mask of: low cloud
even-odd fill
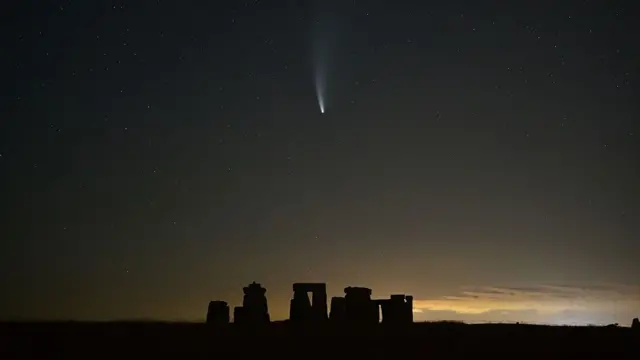
[[[622,324],[630,323],[633,316],[640,316],[640,285],[601,284],[589,285],[575,285],[554,284],[550,285],[465,288],[454,295],[431,299],[420,299],[413,301],[417,319],[431,320],[496,321],[515,321],[576,324],[618,322]]]

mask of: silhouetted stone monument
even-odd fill
[[[637,331],[640,331],[640,322],[639,318],[634,318],[632,322],[632,324],[631,328]]]
[[[210,301],[208,308],[206,319],[206,323],[209,325],[215,325],[219,326],[228,324],[230,320],[230,310],[227,302],[223,301]]]
[[[245,325],[258,325],[270,323],[270,316],[268,310],[268,305],[266,295],[266,289],[256,282],[254,282],[243,288],[244,294],[242,306],[238,306],[234,308],[234,323]]]
[[[382,314],[382,323],[386,325],[405,326],[413,322],[413,297],[402,294],[403,295],[391,295],[389,299],[385,299],[373,300],[376,305]]]
[[[372,300],[377,311],[376,316],[376,323],[380,323],[381,321],[380,316],[382,312],[383,318],[382,320],[384,320],[384,312],[387,311],[388,313],[388,304],[390,303],[390,299],[375,299],[377,300]]]
[[[344,323],[346,320],[346,299],[343,297],[332,297],[329,318],[332,323]]]
[[[378,306],[371,298],[372,289],[361,287],[348,287],[344,289],[346,305],[346,320],[351,325],[361,326],[374,325],[378,323],[379,319],[379,313]]]
[[[403,295],[390,295],[390,308],[391,316],[388,322],[395,324],[403,324],[401,325],[409,324],[413,322],[413,297],[402,294]]]
[[[234,311],[233,320],[235,324],[241,325],[245,325],[249,322],[248,321],[245,315],[245,310],[243,306],[236,306],[235,308],[234,306]]]
[[[328,320],[327,315],[327,305],[326,284],[322,283],[293,283],[293,297],[290,302],[290,319],[292,323],[299,324],[320,324],[324,323]],[[309,302],[308,292],[312,292],[312,298]]]

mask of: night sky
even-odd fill
[[[254,280],[266,286],[272,319],[287,319],[292,282],[328,282],[329,296],[341,295],[345,286],[368,286],[379,299],[398,292],[415,295],[415,320],[520,321],[551,323],[628,323],[640,313],[640,49],[635,36],[640,30],[632,1],[411,1],[407,0],[309,1],[61,1],[9,0],[0,5],[1,42],[0,165],[0,319],[129,319],[204,320],[208,300],[219,299],[239,306],[243,286]]]

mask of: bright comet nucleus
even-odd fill
[[[322,95],[318,96],[318,105],[319,103],[320,112],[324,114],[325,113],[324,102],[322,96],[320,96]]]
[[[315,83],[316,91],[316,95],[321,114],[325,114],[325,101],[324,97],[323,80],[320,74],[316,74],[316,85]]]

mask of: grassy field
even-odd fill
[[[255,356],[286,358],[309,358],[319,356],[334,358],[353,356],[360,358],[393,358],[399,356],[426,358],[458,356],[497,355],[513,358],[561,358],[640,359],[640,332],[624,327],[575,327],[504,324],[418,323],[403,329],[379,327],[363,330],[340,328],[306,329],[292,328],[285,323],[273,323],[266,328],[249,330],[240,329],[231,325],[225,328],[214,329],[198,323],[124,322],[89,323],[85,322],[59,322],[55,323],[5,323],[0,325],[0,359],[81,358],[85,359],[106,358],[115,359],[132,357],[148,359],[169,356],[176,358],[212,358],[219,359]]]

